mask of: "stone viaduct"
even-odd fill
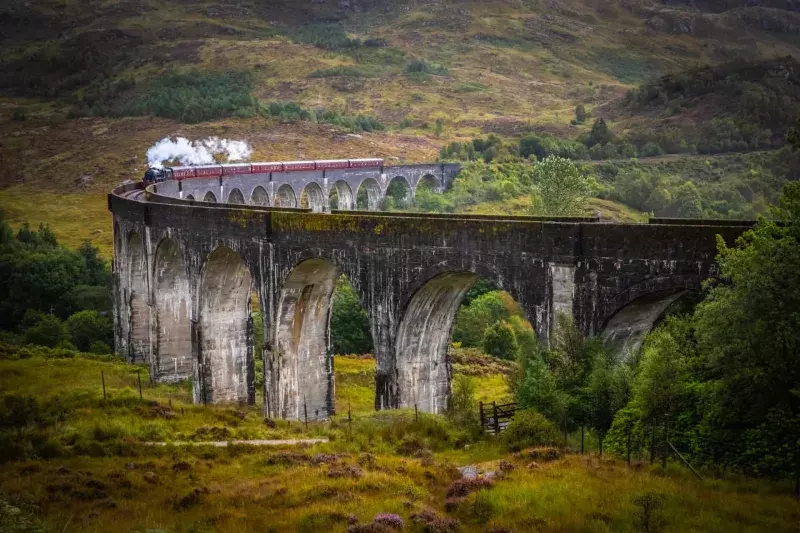
[[[320,215],[313,208],[275,207],[277,180],[233,177],[220,183],[164,182],[145,189],[141,183],[124,184],[108,195],[114,230],[115,341],[132,362],[147,362],[156,381],[192,380],[195,403],[253,403],[257,394],[263,395],[265,412],[272,417],[300,419],[306,404],[309,418],[324,419],[334,412],[333,358],[328,338],[332,292],[339,275],[348,277],[368,314],[377,362],[376,409],[416,406],[424,412],[442,412],[449,398],[451,370],[448,350],[453,319],[466,292],[481,276],[492,279],[518,301],[544,343],[559,313],[570,313],[584,335],[602,334],[620,344],[637,345],[669,303],[715,273],[716,235],[730,243],[750,225],[745,222],[653,220],[648,224],[601,224],[594,218],[552,219],[502,216],[436,215],[342,210]],[[308,188],[320,187],[322,198],[341,181],[353,191],[372,178],[383,195],[388,183],[377,176],[306,176],[291,185],[296,200]],[[240,197],[254,199],[259,186],[270,196],[266,204],[236,205]],[[256,392],[254,363],[259,357],[264,363],[264,388]],[[407,179],[412,191],[428,172],[418,172]],[[443,189],[451,180],[442,173],[432,175]],[[211,203],[194,200],[212,191]],[[220,196],[234,202],[215,203]],[[352,195],[342,206],[352,207]]]
[[[356,210],[359,192],[363,200],[363,210],[378,211],[391,183],[396,182],[402,186],[407,202],[413,202],[418,186],[425,185],[440,193],[449,187],[461,166],[457,164],[424,164],[365,169],[349,169],[318,171],[282,172],[225,176],[220,178],[195,178],[190,180],[169,182],[158,185],[159,193],[189,200],[256,205],[274,207],[308,207],[314,212],[327,212],[331,210],[331,198],[336,198],[335,210]]]

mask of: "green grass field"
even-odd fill
[[[350,522],[369,523],[377,513],[395,513],[404,519],[407,531],[445,531],[446,519],[458,521],[461,531],[650,531],[797,532],[800,510],[788,486],[743,478],[709,478],[702,482],[672,462],[666,470],[636,463],[633,468],[614,458],[568,454],[551,462],[531,458],[527,452],[510,455],[500,443],[488,437],[474,441],[443,417],[422,414],[417,422],[412,411],[372,412],[374,359],[338,356],[336,366],[338,415],[328,422],[311,424],[308,431],[297,422],[270,429],[263,423],[257,407],[203,407],[190,405],[187,385],[154,386],[144,379],[144,402],[139,402],[137,376],[144,368],[101,359],[55,359],[39,357],[0,361],[0,389],[6,394],[32,394],[44,404],[60,401],[64,417],[48,430],[50,438],[64,443],[59,455],[0,463],[0,514],[12,506],[20,513],[0,515],[13,525],[25,521],[41,524],[45,531],[74,532],[132,532],[345,531]],[[228,448],[143,446],[144,440],[227,440],[237,438],[300,438],[319,435],[331,439],[327,444],[273,448],[234,446]],[[502,459],[504,472],[490,486],[461,497],[449,496],[459,475],[455,467],[473,463],[483,470],[499,471]],[[502,393],[505,378],[481,368],[462,367],[477,383],[479,394]],[[340,407],[349,400],[355,416],[351,427]],[[413,521],[425,512],[433,525],[425,526]],[[645,505],[650,510],[648,530],[642,524]],[[103,399],[100,371],[106,382],[107,400]]]

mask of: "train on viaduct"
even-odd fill
[[[654,219],[642,224],[601,223],[595,218],[550,218],[510,216],[448,215],[377,211],[392,182],[404,181],[412,202],[415,190],[425,180],[439,192],[449,187],[459,170],[458,165],[419,165],[257,172],[251,172],[123,184],[108,195],[114,234],[115,343],[131,363],[147,362],[154,382],[192,380],[194,401],[207,404],[252,403],[261,395],[266,416],[290,419],[325,419],[334,413],[334,361],[330,343],[330,315],[334,286],[342,274],[351,282],[367,313],[377,361],[376,409],[415,407],[424,412],[442,412],[447,408],[452,370],[449,355],[451,327],[465,293],[481,277],[489,278],[518,301],[542,342],[547,342],[558,313],[570,314],[583,335],[603,335],[622,349],[635,349],[671,301],[716,275],[716,236],[730,242],[751,226],[750,222]],[[255,360],[264,361],[263,389],[255,390]],[[368,191],[365,210],[354,210],[361,189]],[[331,209],[330,196],[338,196],[337,209]]]

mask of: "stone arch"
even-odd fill
[[[311,419],[324,419],[333,413],[333,362],[330,345],[329,319],[331,304],[331,298],[339,273],[337,267],[325,259],[315,258],[300,262],[287,276],[281,289],[276,320],[276,343],[280,367],[275,406],[279,417],[299,419],[305,415],[304,405]]]
[[[269,195],[265,188],[261,186],[257,186],[253,191],[251,197],[251,204],[255,205],[266,206],[270,206]]]
[[[430,278],[414,292],[403,310],[395,341],[395,366],[397,402],[397,407],[417,407],[421,412],[443,413],[447,407],[450,391],[451,367],[448,355],[451,332],[455,315],[466,293],[478,279],[480,275],[470,272],[445,272]]]
[[[386,199],[391,198],[396,206],[401,208],[408,207],[412,203],[414,194],[410,183],[406,177],[398,175],[392,178],[389,182],[386,192]]]
[[[150,339],[149,326],[149,305],[147,289],[147,264],[144,244],[140,235],[133,231],[128,238],[128,273],[130,277],[128,281],[129,293],[129,318],[130,322],[128,343],[129,351],[128,358],[133,363],[149,362]]]
[[[440,180],[432,174],[426,174],[418,180],[415,190],[415,193],[421,189],[426,189],[432,192],[440,192],[441,188]]]
[[[211,191],[208,191],[205,195],[203,199],[204,202],[215,203],[217,202],[217,198],[215,194]]]
[[[343,180],[337,180],[331,188],[331,193],[329,196],[329,205],[333,211],[334,202],[330,199],[335,192],[336,197],[335,206],[335,210],[350,210],[354,209],[356,205],[355,198],[349,184]]]
[[[642,346],[644,339],[671,304],[686,294],[689,289],[667,289],[657,292],[645,294],[629,302],[609,318],[602,329],[601,337],[607,341],[622,360],[637,356]]]
[[[288,184],[284,184],[279,187],[275,196],[275,207],[285,207],[294,208],[298,206],[296,193],[292,187]]]
[[[155,256],[153,273],[155,321],[155,330],[154,357],[151,365],[153,378],[159,382],[173,382],[189,378],[193,373],[190,314],[191,291],[186,268],[179,246],[173,239],[166,238],[160,243]]]
[[[238,188],[234,188],[230,193],[228,197],[228,204],[245,204],[245,200],[243,194]]]
[[[198,335],[200,369],[199,376],[200,398],[206,403],[239,403],[252,402],[254,371],[251,347],[252,330],[250,318],[251,275],[240,255],[228,247],[220,246],[209,255],[204,265],[200,281]]]
[[[356,208],[361,210],[378,211],[380,207],[382,196],[381,188],[378,182],[373,178],[366,178],[360,183],[356,193]]]
[[[191,194],[190,194],[186,196],[186,200],[193,201],[195,199],[193,195]]]
[[[322,189],[316,182],[309,182],[301,193],[300,207],[305,208],[309,208],[314,212],[322,212],[327,211],[327,202]]]

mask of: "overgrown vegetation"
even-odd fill
[[[55,236],[47,226],[41,226],[35,232],[24,223],[15,234],[4,219],[0,218],[0,273],[5,281],[0,288],[0,334],[6,341],[17,343],[30,343],[53,347],[79,348],[87,352],[110,353],[113,345],[111,317],[111,274],[108,267],[88,241],[78,250],[71,250],[58,245]]]

